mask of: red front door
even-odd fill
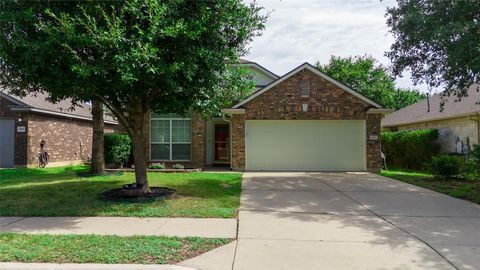
[[[214,148],[215,162],[227,162],[230,160],[229,147],[229,125],[227,124],[217,124],[215,125],[214,144]]]

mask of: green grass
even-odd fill
[[[88,168],[84,166],[72,166],[68,167],[39,169],[14,169],[0,170],[0,216],[127,216],[150,217],[219,217],[226,218],[235,217],[239,206],[241,187],[241,173],[149,173],[149,180],[150,186],[164,186],[176,189],[178,194],[175,198],[162,201],[132,202],[106,202],[101,199],[101,193],[109,189],[118,188],[125,184],[134,182],[134,173],[127,173],[107,176],[81,177],[77,173],[87,172]]]
[[[86,235],[34,235],[7,233],[1,233],[0,238],[0,261],[6,262],[51,263],[91,263],[124,264],[134,263],[141,264],[173,264],[195,256],[232,241],[227,239],[184,238],[166,237],[140,236],[129,237]]]
[[[400,171],[397,170],[393,171],[382,171],[380,175],[395,179],[418,186],[426,188],[458,198],[470,201],[475,203],[480,204],[480,180],[458,179],[459,178],[445,179],[437,178],[432,175],[427,173],[416,172]]]

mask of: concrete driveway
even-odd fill
[[[239,218],[239,233],[236,247],[231,246],[233,261],[227,268],[236,270],[269,269],[396,269],[400,270],[415,269],[480,269],[480,206],[370,173],[264,173],[250,172],[244,174],[243,188]]]

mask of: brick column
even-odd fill
[[[381,129],[381,120],[383,116],[382,114],[367,114],[366,129],[366,140],[367,140],[366,144],[367,148],[367,170],[373,172],[379,172],[381,168],[381,153],[380,155],[381,147],[380,137]],[[375,140],[370,138],[370,136],[375,136],[378,138]]]
[[[27,152],[28,148],[28,120],[29,118],[28,113],[21,113],[21,112],[17,114],[15,122],[15,131],[14,129],[15,134],[14,157],[14,163],[15,167],[26,167],[28,163],[28,156]],[[25,132],[17,132],[17,126],[25,126]],[[18,121],[21,117],[22,121]]]
[[[234,114],[231,121],[232,137],[232,166],[231,164],[233,170],[244,171],[245,169],[245,115],[241,114]]]
[[[191,115],[192,125],[192,167],[203,167],[205,163],[205,121],[199,114],[195,113]]]

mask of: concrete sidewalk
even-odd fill
[[[216,238],[236,238],[237,230],[237,219],[225,219],[213,218],[209,219],[187,218],[147,218],[125,217],[18,217],[0,217],[0,232],[30,233],[37,234],[88,234],[125,236],[142,235],[168,236],[189,237]]]

